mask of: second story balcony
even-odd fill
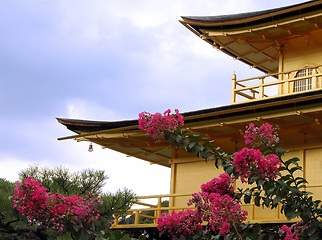
[[[312,66],[285,72],[281,72],[272,74],[268,74],[263,76],[250,78],[246,79],[238,80],[235,74],[233,74],[232,81],[231,102],[232,104],[240,102],[243,102],[288,95],[306,92],[307,91],[314,91],[322,88],[322,75],[321,71],[322,65],[318,65],[312,67]]]

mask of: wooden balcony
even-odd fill
[[[322,89],[322,73],[321,69],[322,65],[312,66],[294,70],[286,72],[281,72],[272,74],[268,74],[263,76],[239,80],[237,80],[236,74],[233,74],[232,81],[231,102],[232,104],[242,102],[258,100],[265,98],[268,98],[281,96],[295,94],[305,91],[313,91],[318,89]]]
[[[127,228],[140,228],[157,227],[157,218],[164,212],[169,214],[173,211],[183,211],[187,209],[194,209],[186,205],[185,207],[178,207],[172,206],[176,198],[188,197],[192,194],[168,194],[166,195],[162,195],[142,196],[138,197],[138,201],[133,208],[127,211],[128,216],[134,216],[134,223],[122,223],[121,219],[117,216],[115,217],[114,224],[110,227],[113,229],[122,228],[120,229]],[[162,206],[162,202],[165,200],[169,201],[169,206],[165,207]],[[151,219],[150,223],[142,223],[142,219]],[[147,213],[151,212],[151,214]]]
[[[134,207],[134,208],[128,210],[127,217],[134,216],[134,221],[130,222],[122,221],[122,219],[117,216],[115,217],[114,224],[110,227],[113,229],[138,229],[157,228],[157,218],[164,212],[171,214],[172,211],[183,211],[187,209],[194,209],[194,207],[186,205],[184,206],[175,206],[175,200],[179,198],[189,198],[192,194],[168,194],[166,195],[160,195],[144,196],[138,197],[138,201]],[[254,205],[254,200],[253,198],[250,204],[241,204],[242,208],[248,212],[247,221],[250,221],[252,223],[269,224],[276,223],[285,223],[289,222],[286,218],[281,212],[281,207],[280,205],[275,209],[272,210],[267,208],[258,207]],[[315,200],[321,196],[322,190],[322,185],[310,185],[312,186],[307,186],[307,190],[314,193]],[[161,205],[164,200],[169,200],[169,207],[164,207]],[[141,221],[145,219],[151,219],[148,224],[146,221]],[[295,222],[299,219],[294,219],[290,222]],[[150,204],[151,201],[157,204]],[[149,211],[152,214],[148,214]]]

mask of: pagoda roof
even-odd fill
[[[310,1],[290,6],[260,11],[227,15],[215,16],[182,16],[181,23],[190,30],[214,47],[231,56],[245,63],[266,73],[274,73],[278,71],[279,52],[283,47],[283,43],[289,39],[305,36],[309,32],[321,30],[322,26],[322,1]]]
[[[229,150],[232,144],[233,139],[243,142],[241,133],[249,122],[256,122],[261,123],[268,122],[278,124],[281,129],[284,139],[288,139],[288,135],[292,136],[294,142],[303,138],[295,136],[302,134],[301,129],[315,128],[310,134],[319,133],[322,131],[322,126],[317,119],[322,119],[322,90],[316,90],[302,93],[247,102],[183,113],[185,123],[184,127],[198,132],[216,140],[219,145]],[[90,141],[98,144],[105,148],[107,148],[154,163],[165,166],[170,167],[173,156],[173,149],[168,142],[162,141],[157,142],[153,139],[146,135],[144,131],[138,129],[138,120],[112,121],[98,121],[58,118],[58,122],[66,126],[69,130],[74,131],[77,135],[59,138],[59,140],[74,139],[78,141]],[[308,133],[307,138],[312,139],[322,138],[322,136],[311,136]]]

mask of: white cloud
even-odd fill
[[[99,120],[120,120],[120,116],[119,116],[114,112],[99,104],[93,101],[92,101],[85,99],[74,99],[69,101],[67,104],[67,114],[66,118],[76,119]]]
[[[28,168],[30,165],[30,163],[24,159],[20,159],[14,156],[8,154],[2,153],[1,156],[0,165],[1,163],[0,174],[0,178],[4,178],[10,181],[14,182],[18,180],[18,176],[22,169]]]

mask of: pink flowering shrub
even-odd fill
[[[274,146],[279,142],[279,138],[276,130],[273,126],[268,123],[263,124],[259,127],[255,127],[253,123],[250,123],[248,127],[246,129],[244,137],[245,139],[245,143],[246,145],[250,145],[253,147],[257,147],[262,145],[269,146]]]
[[[184,124],[183,117],[176,108],[175,110],[175,114],[171,114],[171,110],[169,109],[165,111],[163,115],[159,113],[152,114],[147,112],[143,112],[139,114],[139,120],[138,118],[139,125],[139,129],[144,130],[146,131],[147,135],[151,135],[154,139],[158,138],[163,135],[163,131],[170,131],[176,129],[180,124],[181,126]]]
[[[246,220],[247,211],[242,210],[238,200],[234,198],[234,189],[232,185],[234,178],[223,172],[218,178],[215,178],[209,182],[202,185],[201,188],[201,192],[192,194],[192,198],[189,200],[188,205],[194,204],[196,208],[196,211],[188,210],[183,212],[173,213],[170,215],[162,214],[162,216],[158,218],[158,228],[162,234],[167,234],[177,238],[176,232],[181,234],[178,236],[185,236],[193,234],[197,230],[201,228],[200,223],[207,222],[207,229],[216,232],[225,237],[231,230],[231,226]]]
[[[286,226],[288,225],[284,225],[280,228],[279,232],[280,232],[279,236],[284,238],[280,238],[279,240],[299,240],[300,238],[300,233],[299,235],[298,231],[294,231],[294,229],[291,225],[291,227]]]
[[[47,210],[49,206],[49,196],[45,188],[38,181],[34,180],[30,177],[25,179],[24,183],[17,182],[14,190],[13,207],[18,209],[17,210],[21,213],[28,217],[30,220],[41,219]]]
[[[234,190],[235,190],[232,185],[235,181],[235,179],[233,175],[229,176],[228,173],[221,173],[218,178],[214,178],[210,181],[206,183],[201,185],[201,188],[202,192],[210,194],[213,193],[217,193],[221,195],[227,194],[231,196],[234,196]]]
[[[157,227],[161,234],[170,235],[175,239],[178,238],[193,234],[197,232],[197,230],[202,229],[202,224],[201,226],[202,220],[199,214],[195,211],[193,210],[189,209],[185,211],[174,212],[174,211],[169,215],[165,214],[167,213],[162,213],[162,214],[157,220],[158,225]]]
[[[236,165],[236,170],[240,176],[242,182],[246,182],[251,177],[255,176],[259,179],[272,178],[276,178],[278,173],[278,169],[281,165],[279,158],[275,154],[271,154],[267,156],[263,156],[263,155],[258,149],[252,149],[244,148],[240,151],[235,153],[234,158],[232,164]],[[252,183],[254,180],[252,180],[248,183]]]
[[[170,142],[175,148],[180,147],[187,152],[191,152],[197,156],[204,158],[207,162],[214,159],[217,168],[222,167],[226,173],[201,186],[201,192],[194,193],[187,205],[195,205],[195,211],[185,211],[169,215],[163,214],[158,220],[159,229],[162,234],[167,234],[173,237],[184,236],[194,239],[212,239],[215,233],[215,238],[244,239],[244,237],[255,239],[261,236],[285,239],[321,239],[322,228],[321,219],[322,206],[320,200],[312,201],[311,193],[306,191],[306,179],[295,175],[295,171],[303,171],[299,163],[300,159],[296,157],[284,161],[282,157],[286,151],[279,147],[279,138],[275,128],[271,125],[266,123],[257,128],[252,122],[246,129],[244,136],[246,143],[253,148],[245,148],[233,154],[227,154],[218,147],[214,147],[208,137],[204,137],[198,133],[190,131],[174,131],[169,134],[164,134],[164,138]],[[257,224],[243,223],[248,213],[241,209],[240,203],[243,197],[246,204],[253,199],[255,206],[260,207],[276,208],[281,203],[281,212],[290,220],[300,216],[305,225],[298,224],[290,227],[283,225],[279,231],[268,229],[262,231]],[[162,126],[162,114],[140,113],[140,127],[155,138],[161,136],[164,130],[169,130],[170,124]],[[236,180],[231,176],[240,177],[242,182],[251,184],[257,183],[245,189],[239,189],[237,194],[231,184]],[[192,236],[191,226],[196,226],[192,223],[200,223],[200,221],[205,224],[205,231],[198,231],[198,235]]]
[[[216,193],[212,193],[201,192],[197,193],[194,193],[189,201],[188,205],[196,204],[195,205],[197,212],[203,220],[207,222],[207,229],[215,232],[219,230],[219,234],[225,237],[231,230],[231,224],[241,223],[241,222],[246,220],[247,212],[248,211],[242,210],[238,200],[233,198],[226,194],[222,195]]]
[[[22,214],[29,218],[34,223],[40,224],[41,228],[52,228],[58,232],[62,232],[66,223],[78,224],[82,226],[85,224],[92,224],[94,218],[98,218],[99,214],[96,209],[97,204],[102,204],[97,197],[89,194],[85,199],[76,195],[69,197],[65,197],[58,193],[49,195],[46,190],[42,185],[42,184],[28,176],[23,183],[17,182],[14,192],[14,196],[11,196],[14,208],[15,208]]]

